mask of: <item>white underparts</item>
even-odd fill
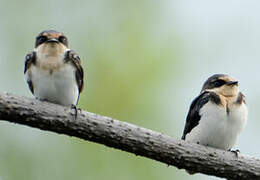
[[[34,94],[37,98],[66,106],[75,105],[76,106],[79,94],[78,86],[76,80],[75,74],[76,68],[72,64],[68,63],[64,63],[64,55],[61,55],[54,57],[53,56],[49,57],[39,54],[37,56],[36,65],[32,64],[31,66],[27,71],[25,75],[27,80],[31,80],[33,85]]]
[[[212,102],[208,102],[199,111],[201,118],[198,125],[193,128],[190,133],[187,134],[185,140],[196,143],[221,149],[228,150],[232,148],[235,144],[237,140],[238,136],[246,125],[247,117],[247,106],[243,103],[240,105],[235,103],[229,110],[229,114],[226,109],[226,108],[220,105],[216,105],[216,104]]]

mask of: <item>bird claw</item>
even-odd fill
[[[47,101],[47,99],[43,99],[38,97],[36,97],[36,100],[43,101]]]
[[[236,157],[238,157],[238,155],[240,152],[241,151],[237,149],[235,150],[230,150],[232,149],[228,150],[233,153],[235,153]]]
[[[74,116],[76,120],[78,115],[78,110],[82,111],[81,110],[80,108],[77,108],[77,106],[73,104],[70,106],[72,107],[70,108],[75,110],[75,113]]]

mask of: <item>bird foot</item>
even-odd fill
[[[43,101],[47,101],[47,99],[42,99],[38,97],[36,97],[36,100]]]
[[[237,149],[235,150],[230,150],[232,149],[228,150],[233,153],[235,153],[236,157],[238,157],[238,156],[240,152],[241,151]]]
[[[76,120],[78,115],[78,110],[82,111],[81,110],[80,108],[77,108],[77,106],[73,104],[70,106],[72,107],[70,108],[75,110],[75,113],[74,116]]]

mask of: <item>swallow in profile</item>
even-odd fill
[[[230,150],[235,144],[237,140],[239,135],[246,125],[248,113],[244,95],[239,91],[238,85],[238,81],[231,77],[227,75],[221,74],[215,74],[207,79],[203,86],[199,96],[196,97],[191,104],[186,120],[186,122],[182,137],[183,140],[203,145],[225,150]]]
[[[75,108],[78,102],[79,96],[83,89],[83,70],[81,65],[81,61],[78,55],[73,51],[69,49],[68,40],[66,36],[62,33],[54,30],[47,30],[42,32],[36,37],[35,46],[34,50],[26,55],[25,59],[24,74],[30,90],[33,95],[38,99],[58,104],[65,106],[71,106]]]

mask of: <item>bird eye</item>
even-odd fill
[[[60,40],[58,41],[64,44],[68,43],[67,42],[67,41],[66,37],[62,36],[60,36],[58,40]]]
[[[43,43],[47,40],[47,37],[43,36],[39,36],[37,39],[37,44],[39,45]]]
[[[227,83],[223,80],[217,80],[213,82],[214,87],[219,87]]]

